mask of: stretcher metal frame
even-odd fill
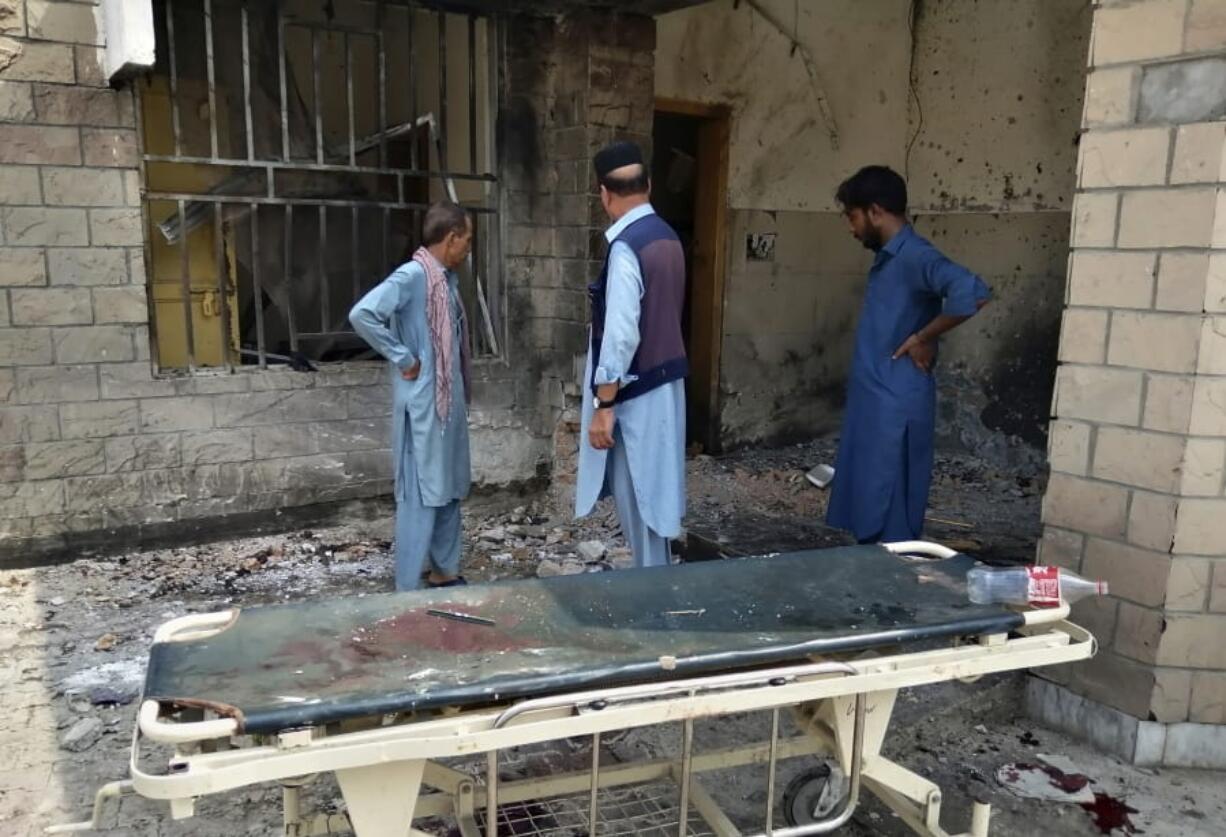
[[[766,765],[767,794],[764,830],[753,837],[795,837],[833,832],[852,817],[863,789],[871,792],[918,834],[928,837],[988,837],[990,805],[973,802],[970,830],[955,836],[941,827],[942,792],[937,785],[883,756],[881,751],[899,689],[955,680],[970,682],[986,674],[1085,660],[1096,652],[1096,641],[1088,631],[1068,621],[1069,607],[1061,607],[1023,610],[1023,625],[1012,634],[990,633],[947,647],[910,653],[862,654],[851,659],[816,659],[789,665],[527,699],[492,708],[432,713],[428,720],[391,715],[365,728],[346,730],[344,724],[287,730],[273,735],[242,736],[235,718],[168,721],[158,700],[142,702],[130,752],[130,778],[99,789],[91,821],[49,828],[50,834],[101,828],[106,800],[128,793],[169,802],[173,819],[192,817],[198,797],[274,781],[283,786],[284,834],[290,837],[354,832],[358,837],[400,837],[427,834],[412,827],[415,818],[453,817],[463,837],[497,837],[500,806],[586,794],[590,834],[598,835],[599,794],[644,783],[666,781],[677,784],[680,835],[698,820],[717,837],[742,836],[694,774],[739,766]],[[837,812],[797,826],[775,827],[776,767],[780,759],[829,753],[849,780],[849,789]],[[575,737],[592,740],[591,770],[511,781],[498,780],[498,753],[510,748]],[[679,757],[612,765],[601,765],[601,736],[608,733],[675,722],[684,725]],[[693,745],[695,720],[753,711],[771,712],[770,740],[696,754]],[[154,643],[203,639],[230,624],[233,611],[185,616],[166,623],[155,633]],[[321,772],[334,772],[347,807],[344,814],[301,813],[301,787]],[[175,746],[165,773],[146,772],[139,763],[142,739]],[[956,552],[937,544],[919,541],[884,545],[894,554],[920,559],[953,557]],[[438,760],[480,755],[487,759],[484,783]],[[780,713],[790,706],[801,735],[780,739]]]

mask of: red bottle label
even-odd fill
[[[1054,607],[1060,605],[1060,576],[1058,567],[1042,566],[1031,566],[1027,568],[1028,578],[1028,598],[1031,605],[1041,607]]]

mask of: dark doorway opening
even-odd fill
[[[719,450],[719,377],[726,240],[726,193],[729,116],[725,107],[666,100],[659,100],[653,117],[652,202],[657,212],[677,231],[685,251],[687,274],[683,327],[691,371],[687,384],[687,443],[712,453]]]

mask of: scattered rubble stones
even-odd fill
[[[95,717],[87,717],[75,722],[61,741],[61,747],[70,752],[78,753],[86,751],[95,745],[101,738],[104,726],[103,721]]]
[[[25,797],[0,795],[0,834],[36,833],[9,829],[8,816],[41,826],[88,810],[96,786],[114,778],[114,765],[125,764],[127,739],[137,712],[139,688],[153,631],[169,618],[233,607],[383,593],[392,589],[391,516],[384,520],[126,554],[28,570],[0,571],[0,692],[14,711],[0,721],[0,737],[17,765],[5,776],[54,770],[52,784]],[[688,533],[722,543],[743,541],[748,528],[757,525],[762,541],[801,542],[822,532],[836,541],[843,536],[819,528],[830,492],[812,487],[802,475],[816,464],[834,461],[834,443],[820,442],[800,446],[695,457],[688,462]],[[575,520],[569,496],[504,500],[476,498],[464,507],[464,574],[471,582],[609,571],[634,566],[611,504],[606,501],[585,519]],[[1005,542],[1009,556],[1033,557],[1042,481],[993,470],[967,457],[939,457],[934,477],[931,513],[962,526],[934,525],[928,535],[939,540],[963,538],[996,548]],[[235,805],[233,817],[275,815],[275,799],[253,795],[261,803]],[[322,781],[307,793],[332,800],[336,787]],[[167,816],[160,808],[135,808],[123,817]],[[231,820],[231,833],[250,833],[254,827]],[[208,828],[203,817],[187,828]]]
[[[604,558],[608,550],[605,544],[599,541],[585,541],[577,545],[577,552],[581,558],[590,563],[599,561]]]

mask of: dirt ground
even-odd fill
[[[151,636],[160,623],[184,613],[384,591],[391,588],[390,520],[129,554],[0,574],[0,836],[38,835],[45,825],[84,818],[97,785],[126,776],[126,757]],[[972,797],[994,803],[994,835],[1150,834],[1172,836],[1221,834],[1226,815],[1226,782],[1221,774],[1186,770],[1138,770],[1028,722],[1019,712],[1022,674],[983,680],[973,686],[945,685],[903,693],[887,755],[943,785],[948,829],[967,828]],[[690,461],[688,536],[678,549],[689,560],[845,543],[844,536],[820,526],[827,495],[803,479],[808,467],[833,460],[833,446],[822,443]],[[610,570],[626,564],[628,556],[610,508],[577,522],[547,499],[487,498],[467,511],[465,573],[470,581]],[[1042,486],[1032,479],[987,470],[970,459],[941,457],[935,473],[928,535],[996,563],[1031,561],[1039,530],[1038,509]],[[165,805],[131,797],[107,815],[112,834],[146,837],[201,837],[280,833],[279,791],[258,787],[202,800],[195,818],[173,822]],[[1097,810],[1012,796],[995,778],[1002,765],[1035,763],[1041,753],[1071,758],[1104,797]],[[766,789],[764,770],[745,769],[703,780],[742,828],[761,828]],[[676,729],[634,732],[608,743],[605,758],[612,761],[676,752]],[[697,748],[728,746],[762,734],[766,720],[757,714],[697,726]],[[900,835],[910,832],[883,807],[870,799],[841,834]],[[556,770],[566,762],[591,758],[563,743],[516,755],[518,771]],[[330,810],[341,804],[334,781],[323,777],[304,795],[311,804]],[[785,765],[779,787],[815,763],[801,758]]]

